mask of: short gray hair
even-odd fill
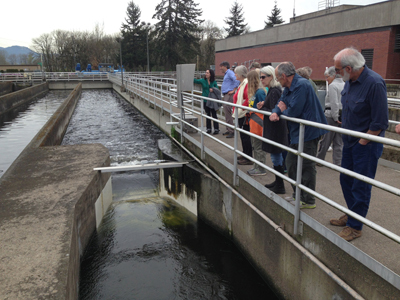
[[[308,80],[310,77],[310,75],[308,71],[305,67],[303,67],[298,69],[297,68],[296,72],[298,75]]]
[[[365,60],[361,53],[357,50],[356,49],[351,47],[352,48],[346,48],[337,53],[334,57],[334,61],[339,60],[341,65],[343,68],[347,66],[348,66],[352,67],[353,71],[357,71],[361,69],[365,64]]]
[[[246,78],[247,76],[247,72],[248,72],[247,68],[243,65],[240,65],[235,68],[234,72],[240,77]]]
[[[292,62],[283,62],[277,66],[278,74],[279,76],[283,76],[281,75],[284,74],[288,77],[296,74],[296,70],[295,67]]]
[[[275,69],[271,66],[266,66],[261,69],[260,72],[267,75],[272,76],[272,78],[269,85],[270,85],[271,89],[273,87],[279,87],[281,86],[279,82],[277,81],[275,73]]]
[[[329,67],[329,68],[325,70],[324,75],[330,77],[338,78],[342,78],[343,77],[339,74],[337,74],[334,66],[333,66]]]

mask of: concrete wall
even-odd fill
[[[94,167],[110,166],[109,151],[101,144],[65,146],[58,146],[67,127],[81,92],[80,83],[64,102],[53,116],[13,163],[0,180],[0,229],[1,233],[0,238],[0,299],[78,299],[80,258],[103,213],[111,202],[112,195],[110,174],[92,171]],[[102,207],[102,212],[98,213],[98,207]]]
[[[354,299],[354,291],[350,292],[349,288],[340,284],[331,276],[336,274],[357,293],[366,299],[397,299],[399,291],[362,264],[326,239],[311,228],[305,225],[302,236],[296,236],[294,240],[290,240],[279,232],[224,185],[204,171],[193,165],[184,165],[182,169],[166,169],[162,171],[161,184],[167,189],[163,193],[176,200],[183,192],[185,197],[195,196],[197,200],[197,213],[198,217],[233,241],[264,279],[271,284],[276,293],[286,299],[306,300],[313,299]],[[274,202],[268,195],[255,188],[248,182],[241,180],[239,185],[234,188],[263,213],[288,233],[293,234],[293,215]],[[232,172],[210,156],[206,155],[203,161],[228,183],[232,184]],[[325,272],[318,264],[295,245],[306,245],[321,264],[328,268],[330,272]],[[184,159],[179,157],[179,150],[172,146],[171,153],[166,153],[164,148],[161,159]],[[185,145],[195,156],[200,156],[200,149],[186,140]]]
[[[112,84],[110,81],[106,80],[104,81],[80,81],[82,85],[82,89],[110,89],[112,88]],[[49,83],[49,89],[52,90],[52,89],[59,90],[65,90],[74,89],[75,87],[79,82],[79,81],[52,81],[50,82]]]
[[[13,92],[13,86],[14,86],[13,82],[0,82],[0,97],[2,96],[10,93]]]
[[[5,95],[0,97],[0,115],[20,105],[30,101],[35,98],[44,96],[48,91],[48,86],[47,82],[42,84],[38,85],[28,88],[12,93]]]

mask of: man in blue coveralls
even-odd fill
[[[306,79],[296,74],[295,66],[290,62],[283,62],[276,67],[275,71],[276,77],[280,84],[285,88],[277,105],[272,111],[270,118],[271,121],[278,121],[281,114],[290,117],[299,118],[310,121],[327,124],[323,110],[310,82]],[[306,125],[304,139],[304,153],[314,156],[316,157],[319,138],[326,133],[326,130]],[[310,189],[315,190],[316,182],[316,173],[315,162],[304,158],[302,170],[302,179],[301,183]],[[297,150],[299,142],[299,123],[288,121],[291,148]],[[297,156],[289,151],[286,158],[286,164],[288,171],[288,175],[291,179],[296,180],[297,166]],[[314,196],[301,190],[300,208],[307,208],[312,209],[316,207]]]
[[[360,52],[353,48],[345,48],[334,56],[334,64],[336,72],[342,76],[345,83],[342,93],[342,128],[361,132],[383,137],[388,126],[388,109],[386,85],[382,77],[367,67],[364,58]],[[379,158],[383,150],[383,144],[347,135],[342,135],[344,146],[342,160],[342,167],[373,179],[375,175]],[[343,194],[349,209],[362,217],[366,217],[369,207],[372,185],[341,173],[340,180]],[[346,240],[350,241],[361,236],[363,223],[349,216],[344,215],[337,219],[331,219],[330,224],[337,226],[346,226],[338,235]]]

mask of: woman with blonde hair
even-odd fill
[[[248,82],[248,87],[249,107],[253,108],[257,108],[257,104],[264,101],[266,95],[265,90],[261,84],[260,79],[259,73],[255,70],[248,72],[247,78]],[[257,135],[262,136],[263,134],[263,119],[264,115],[259,113],[254,112],[250,111],[249,116],[250,132]],[[254,137],[250,137],[254,158],[264,164],[265,164],[266,160],[266,156],[262,148],[262,141]],[[257,176],[266,175],[265,169],[255,163],[252,169],[248,170],[247,173],[252,176]]]
[[[276,105],[278,103],[282,93],[282,88],[276,78],[275,69],[271,66],[261,68],[261,82],[264,87],[268,87],[268,92],[264,102],[258,103],[257,107],[260,109],[271,112]],[[276,122],[271,122],[268,117],[265,117],[263,121],[263,137],[286,146],[288,145],[288,134],[286,121],[282,119]],[[262,149],[266,152],[270,153],[274,169],[284,175],[284,161],[282,153],[284,150],[276,146],[263,142]],[[265,186],[275,193],[278,194],[285,194],[285,188],[283,179],[276,175],[275,181],[270,184],[266,184]]]
[[[234,72],[235,72],[236,79],[240,81],[240,83],[234,96],[233,97],[234,103],[240,105],[244,106],[248,106],[248,97],[247,74],[247,68],[242,65],[235,68]],[[252,157],[252,150],[250,136],[244,133],[240,133],[241,142],[242,142],[243,153],[251,157]],[[249,131],[249,125],[246,119],[246,113],[247,111],[241,108],[238,108],[238,126],[243,129]],[[243,165],[250,165],[253,163],[245,157],[238,158],[238,164]],[[233,107],[233,111],[232,116],[235,117],[235,107]]]

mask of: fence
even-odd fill
[[[170,113],[170,120],[171,124],[176,124],[180,123],[181,139],[183,136],[183,124],[197,131],[201,134],[201,155],[204,159],[204,137],[208,137],[228,149],[232,151],[234,164],[233,171],[233,182],[237,184],[238,173],[237,156],[241,155],[256,164],[285,180],[296,187],[296,197],[294,219],[294,234],[298,234],[298,226],[300,219],[300,189],[313,195],[329,205],[358,220],[368,226],[400,244],[400,236],[361,216],[338,204],[328,197],[310,189],[301,184],[301,172],[298,173],[295,181],[291,179],[268,166],[246,155],[238,149],[238,133],[244,133],[265,142],[279,147],[298,156],[298,170],[301,170],[303,159],[308,159],[325,166],[331,169],[368,183],[389,193],[400,196],[400,189],[386,184],[377,180],[368,178],[357,173],[348,170],[312,156],[303,153],[304,135],[305,126],[312,126],[376,142],[395,147],[400,148],[400,142],[395,140],[344,129],[318,123],[308,121],[301,119],[291,118],[281,115],[282,119],[300,124],[299,146],[297,151],[239,128],[237,122],[238,119],[237,114],[238,109],[235,109],[235,124],[232,126],[219,119],[216,121],[223,125],[231,128],[235,131],[234,143],[233,147],[225,143],[214,136],[203,131],[204,125],[203,118],[215,120],[203,113],[204,99],[222,104],[225,102],[223,101],[207,98],[197,95],[192,92],[183,92],[184,111],[180,113],[174,113],[173,108],[178,107],[177,103],[176,86],[175,81],[168,78],[152,77],[134,74],[124,77],[124,83],[127,90],[139,95],[156,106],[160,107],[161,111],[166,110]],[[195,115],[199,117],[201,123],[199,127],[196,127],[182,118],[182,113],[185,115]],[[271,113],[247,107],[246,110],[260,113],[268,117]],[[112,74],[109,79],[118,84],[122,84],[120,79],[117,75]],[[399,124],[400,122],[396,121],[390,121],[390,123]],[[233,107],[241,107],[240,105],[232,104]]]

